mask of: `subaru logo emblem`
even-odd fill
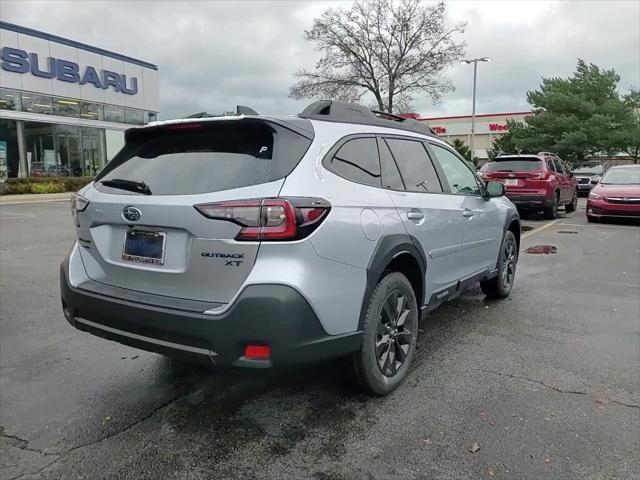
[[[122,212],[122,216],[125,220],[133,222],[139,220],[142,214],[142,212],[137,208],[133,206],[125,206]]]

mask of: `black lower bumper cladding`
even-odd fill
[[[98,293],[100,283],[91,281],[91,288],[84,289],[82,284],[75,288],[68,282],[68,259],[61,264],[60,275],[61,295],[64,314],[69,323],[80,330],[127,345],[149,351],[201,361],[210,362],[217,366],[232,366],[256,368],[301,364],[344,355],[360,348],[361,332],[340,335],[328,335],[310,306],[301,294],[289,286],[275,284],[253,285],[246,287],[228,310],[218,316],[139,303]],[[271,358],[257,360],[244,357],[245,346],[254,344],[270,346]],[[105,286],[105,292],[112,292],[110,288]]]

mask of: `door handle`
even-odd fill
[[[418,221],[424,219],[424,214],[418,211],[410,211],[408,212],[407,213],[407,218],[410,220],[414,221]]]
[[[473,211],[469,209],[465,209],[463,212],[463,217],[470,218],[474,216],[474,215]]]

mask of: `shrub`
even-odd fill
[[[1,193],[5,195],[33,193],[50,193],[73,192],[77,191],[92,181],[92,177],[85,176],[83,177],[43,177],[21,178],[11,178],[6,180],[2,186]]]
[[[34,183],[30,185],[31,193],[38,194],[57,193],[61,193],[65,191],[65,187],[63,183],[51,181],[47,183]]]

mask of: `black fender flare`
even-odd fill
[[[377,243],[366,270],[366,286],[362,301],[358,326],[360,332],[363,328],[369,298],[374,290],[381,275],[391,262],[400,254],[407,253],[414,257],[421,271],[421,278],[426,279],[427,263],[425,254],[418,240],[414,237],[408,234],[391,234],[380,238]],[[418,294],[418,308],[420,309],[424,302],[424,294],[425,286],[423,281],[423,291]]]

